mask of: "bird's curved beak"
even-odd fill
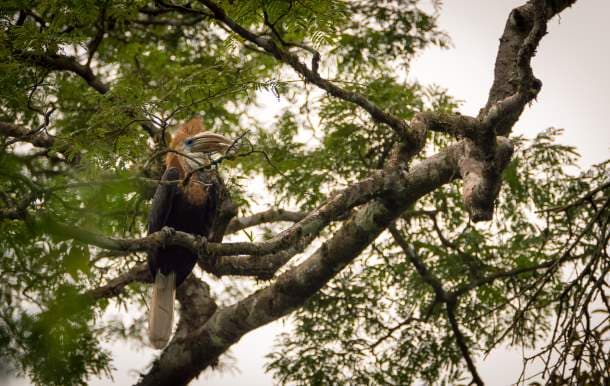
[[[198,134],[197,134],[192,137],[193,142],[192,147],[192,151],[194,152],[211,153],[215,152],[223,155],[234,145],[234,141],[222,135],[216,133],[210,132],[203,132]]]

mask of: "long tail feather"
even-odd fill
[[[168,342],[171,334],[174,310],[174,306],[176,274],[173,271],[166,275],[158,271],[156,275],[152,295],[149,318],[149,339],[154,348],[160,349],[164,347]]]

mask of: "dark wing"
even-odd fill
[[[148,234],[153,233],[162,229],[167,224],[167,220],[172,209],[173,202],[178,188],[176,184],[168,184],[160,183],[153,198],[152,205],[149,215],[148,222]],[[158,259],[159,249],[156,249],[149,252],[148,257],[148,262],[150,271],[153,278],[155,277],[159,263]],[[161,180],[162,182],[169,181],[174,181],[179,179],[179,172],[177,168],[172,167],[165,170]]]
[[[208,233],[208,241],[215,242],[221,242],[231,219],[237,215],[237,205],[234,204],[222,179],[219,175],[215,175],[214,178],[215,183],[214,198],[215,203],[214,208],[215,213],[213,217],[213,221],[211,229]]]
[[[160,183],[153,198],[152,205],[149,215],[148,222],[148,234],[153,233],[162,229],[166,225],[169,214],[171,212],[173,199],[176,193],[178,188],[176,184],[168,184]],[[177,168],[172,167],[167,169],[166,170],[161,179],[162,182],[171,181],[175,181],[179,179],[179,172]]]

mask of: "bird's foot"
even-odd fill
[[[166,245],[168,240],[174,237],[176,233],[175,229],[171,227],[166,226],[161,229],[161,231],[163,235],[162,242],[162,246],[164,249]]]

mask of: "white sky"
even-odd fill
[[[610,2],[606,0],[582,0],[549,24],[549,34],[544,38],[534,61],[534,73],[544,84],[537,101],[525,111],[516,126],[515,133],[531,136],[550,126],[566,128],[565,135],[560,139],[563,143],[576,146],[583,156],[581,166],[586,167],[610,157],[610,132],[605,114],[610,108],[610,46],[606,24],[610,9]],[[463,102],[461,114],[475,115],[485,103],[492,80],[493,66],[499,40],[509,11],[525,1],[521,0],[445,0],[440,19],[440,27],[450,34],[454,47],[448,50],[428,49],[412,65],[409,77],[425,84],[435,84],[447,88],[450,94]],[[273,384],[271,376],[264,373],[264,355],[270,352],[276,333],[290,330],[282,320],[250,333],[230,350],[241,373],[211,374],[202,376],[191,384],[212,386],[245,385],[252,386]],[[132,384],[137,380],[137,371],[144,371],[154,354],[152,349],[138,350],[127,343],[112,345],[114,355],[114,382],[108,379],[92,381],[91,385]],[[508,385],[516,380],[521,370],[521,351],[498,350],[484,360],[480,359],[478,365],[483,380],[489,385]],[[7,386],[28,385],[26,380],[9,381]]]

